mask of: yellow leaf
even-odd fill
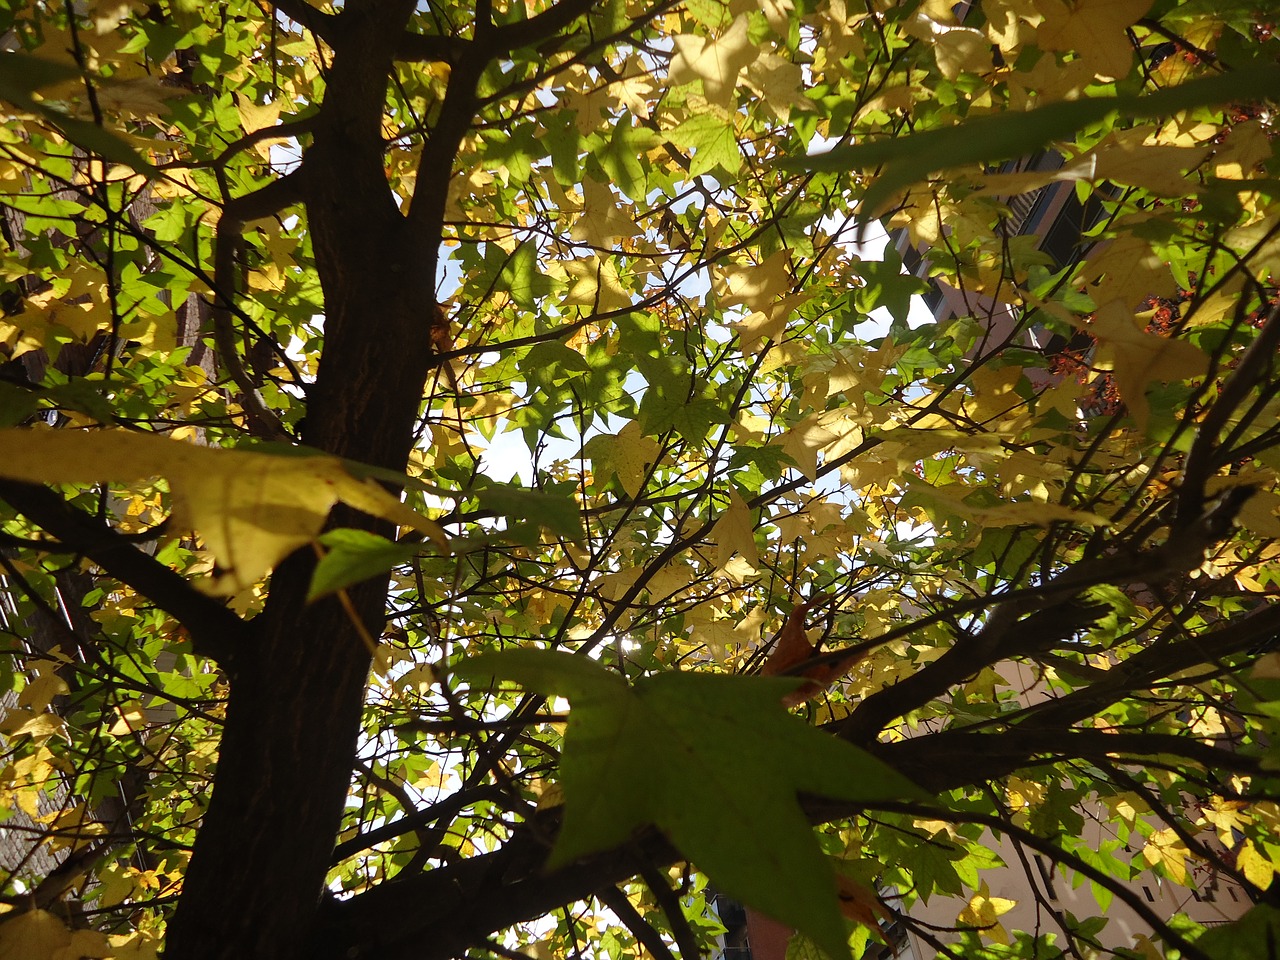
[[[1185,884],[1187,878],[1186,859],[1189,851],[1170,827],[1155,832],[1148,838],[1142,853],[1147,863],[1154,867],[1163,867],[1166,876],[1175,882]]]
[[[1151,249],[1147,242],[1136,236],[1126,235],[1102,246],[1089,255],[1082,269],[1080,282],[1092,285],[1091,294],[1096,303],[1107,303],[1112,300],[1120,300],[1130,307],[1136,307],[1151,295],[1165,295],[1173,292],[1173,279],[1169,267]]]
[[[1195,189],[1188,181],[1185,172],[1198,166],[1209,153],[1211,147],[1189,147],[1146,143],[1156,130],[1151,125],[1112,133],[1091,150],[1053,170],[988,175],[975,178],[981,189],[1003,196],[1029,192],[1054,182],[1110,180],[1122,184],[1140,187],[1158,195],[1180,197]]]
[[[242,94],[237,94],[235,99],[238,113],[245,133],[251,133],[276,125],[281,112],[281,103],[276,101],[261,105],[255,104],[252,99]]]
[[[739,346],[743,355],[752,354],[763,341],[776,341],[785,328],[790,311],[774,309],[767,311],[754,311],[743,320],[728,324],[729,328],[735,331],[739,336]]]
[[[1190,186],[1184,173],[1199,165],[1212,150],[1211,146],[1189,147],[1147,143],[1157,129],[1153,125],[1112,132],[1081,160],[1094,164],[1092,180],[1106,179],[1121,184],[1140,187],[1158,195],[1180,197],[1188,192]]]
[[[1128,74],[1132,61],[1132,46],[1126,31],[1151,8],[1153,0],[1078,0],[1070,4],[1057,0],[1036,0],[1036,7],[1045,18],[1036,35],[1037,44],[1046,50],[1070,51],[1086,61],[1099,76],[1118,80]]]
[[[159,76],[143,76],[124,80],[104,82],[97,90],[98,103],[102,110],[117,115],[121,114],[141,118],[165,114],[170,110],[165,100],[183,95],[184,91],[165,84]]]
[[[739,335],[739,348],[744,355],[757,352],[761,342],[767,340],[777,342],[784,331],[794,309],[813,295],[802,293],[782,296],[766,307],[755,310],[743,320],[727,324]]]
[[[689,616],[690,636],[694,642],[704,644],[713,656],[722,663],[727,658],[733,645],[742,641],[733,619],[714,607],[706,604],[706,609],[698,609]]]
[[[801,472],[810,480],[817,480],[817,452],[839,439],[840,435],[830,430],[823,422],[826,418],[824,414],[816,413],[809,415],[775,441],[796,463]]]
[[[168,478],[173,495],[175,527],[198,530],[219,567],[208,589],[217,594],[232,594],[252,586],[286,555],[313,540],[320,532],[331,508],[339,501],[374,516],[415,528],[442,546],[448,542],[439,526],[410,509],[373,480],[355,478],[338,458],[323,456],[278,456],[249,451],[212,448],[171,440],[155,434],[118,430],[97,431],[0,429],[0,477],[39,483],[132,482],[161,476]]]
[[[805,84],[802,70],[800,66],[771,52],[765,52],[747,68],[746,76],[749,84],[761,95],[765,102],[781,122],[787,123],[793,108],[804,111],[816,109],[815,103],[804,95]]]
[[[435,672],[430,664],[418,664],[396,678],[395,687],[403,693],[412,693],[416,696],[426,696],[437,681]]]
[[[596,590],[601,597],[611,601],[620,600],[632,586],[641,573],[641,567],[629,566],[623,569],[607,573],[596,582]]]
[[[946,79],[954,80],[963,73],[982,75],[991,71],[993,65],[990,43],[978,29],[958,27],[937,28],[932,39],[939,70]]]
[[[1274,873],[1274,868],[1270,860],[1257,850],[1250,839],[1245,839],[1237,852],[1236,865],[1248,881],[1264,891],[1271,885]]]
[[[692,35],[683,35],[673,38],[675,53],[671,61],[669,80],[672,85],[679,85],[701,80],[706,100],[724,107],[729,106],[735,92],[739,73],[756,59],[761,49],[751,42],[748,34],[749,16],[744,14],[737,17],[726,31],[715,40]]]
[[[1149,416],[1149,406],[1145,395],[1146,387],[1154,381],[1172,381],[1205,375],[1210,360],[1202,351],[1185,341],[1146,332],[1122,300],[1113,300],[1098,309],[1092,323],[1076,323],[1097,338],[1101,346],[1098,365],[1112,370],[1116,385],[1139,430],[1144,430]]]
[[[571,230],[571,238],[598,248],[608,248],[619,238],[632,238],[638,231],[636,225],[629,215],[622,209],[617,198],[609,187],[588,178],[583,183],[584,205],[583,212]]]
[[[1248,263],[1251,274],[1261,277],[1269,277],[1272,267],[1280,253],[1280,215],[1271,215],[1228,230],[1223,239],[1224,246],[1230,249],[1249,252]]]
[[[1257,679],[1280,679],[1280,652],[1272,652],[1264,655],[1255,663],[1250,673],[1251,677]]]
[[[843,874],[837,873],[836,884],[841,913],[847,918],[875,931],[879,931],[880,921],[890,922],[893,917],[881,902],[876,892],[868,887]]]
[[[1257,489],[1236,513],[1236,521],[1243,527],[1254,533],[1270,538],[1280,538],[1280,496],[1269,489]],[[1213,496],[1230,487],[1251,483],[1262,483],[1269,487],[1274,486],[1276,478],[1273,471],[1246,471],[1237,476],[1211,478],[1206,485],[1206,494]]]
[[[1166,956],[1165,952],[1161,949],[1145,934],[1135,934],[1134,939],[1135,949],[1142,960],[1163,960]]]
[[[1260,119],[1255,119],[1237,124],[1230,129],[1224,145],[1214,156],[1214,171],[1216,176],[1229,179],[1248,179],[1259,166],[1271,158],[1273,154],[1272,147]]]
[[[648,120],[651,115],[651,99],[656,95],[657,85],[640,57],[632,56],[620,72],[620,78],[609,85],[608,92],[629,109],[633,115],[642,120]]]
[[[14,762],[10,768],[13,783],[21,783],[38,787],[47,783],[53,776],[55,769],[51,762],[54,756],[48,747],[42,745],[33,753]]]
[[[712,536],[717,545],[717,567],[726,567],[735,552],[752,566],[756,565],[758,557],[754,534],[754,525],[750,509],[735,490],[730,489],[730,505],[716,523]]]
[[[638,422],[630,421],[614,436],[603,435],[592,438],[584,448],[584,455],[597,465],[596,470],[607,477],[609,472],[614,473],[629,496],[638,497],[642,491],[645,478],[661,453],[661,446],[655,439],[645,436]]]
[[[869,14],[865,11],[855,12],[847,8],[861,5],[839,0],[830,0],[819,6],[818,15],[822,23],[822,32],[814,53],[814,69],[834,70],[846,55],[852,53],[860,57],[864,55],[865,47],[859,27]]]
[[[565,264],[566,271],[571,279],[570,286],[564,301],[565,305],[577,305],[591,307],[594,312],[602,313],[626,308],[631,305],[631,297],[622,286],[616,268],[611,261],[593,257],[571,261]]]
[[[9,918],[0,926],[0,960],[79,960],[83,958],[99,958],[111,956],[111,948],[106,936],[100,932],[87,930],[72,931],[55,915],[43,910],[32,910],[15,917]]]
[[[130,935],[112,935],[108,938],[111,945],[110,957],[114,960],[156,960],[160,944],[157,940],[147,937],[145,933],[138,932]]]
[[[1103,802],[1109,809],[1112,815],[1131,827],[1135,825],[1139,815],[1149,812],[1149,808],[1142,799],[1135,794],[1129,793],[1104,797]]]
[[[13,736],[29,735],[37,740],[46,739],[52,736],[62,735],[65,731],[65,722],[62,718],[50,713],[42,713],[34,716],[24,722],[14,730],[5,732]]]
[[[913,479],[910,485],[911,491],[927,502],[936,502],[948,511],[965,519],[980,521],[984,526],[997,527],[1016,525],[1032,525],[1046,527],[1061,521],[1086,526],[1109,526],[1110,522],[1107,518],[1093,512],[1077,510],[1058,504],[1035,501],[1006,502],[990,507],[973,506],[963,501],[964,488],[960,488],[957,493],[946,492],[923,481]]]
[[[669,600],[689,589],[695,578],[688,564],[679,560],[674,560],[659,569],[657,573],[649,579],[647,586],[648,594],[655,600]]]
[[[94,33],[100,37],[105,36],[113,32],[121,23],[135,12],[135,4],[130,0],[100,0],[93,5],[91,17],[94,24]]]
[[[967,907],[959,914],[958,923],[979,929],[983,936],[997,943],[1006,944],[1010,942],[1008,933],[998,921],[998,917],[1006,913],[1016,905],[1016,901],[991,896],[987,883],[983,881],[977,893],[970,899]]]
[[[750,562],[741,555],[735,554],[729,561],[718,568],[716,572],[726,577],[735,583],[740,585],[759,575],[759,570]]]
[[[1216,828],[1219,841],[1229,849],[1235,846],[1233,831],[1242,831],[1250,819],[1244,811],[1247,807],[1246,803],[1239,801],[1228,801],[1215,795],[1207,807],[1202,810],[1202,819]]]
[[[1197,326],[1215,323],[1234,313],[1240,299],[1245,277],[1237,273],[1207,297],[1194,311],[1187,315],[1186,320],[1191,325]]]
[[[780,250],[761,263],[731,266],[724,269],[722,277],[716,277],[716,290],[722,307],[744,305],[753,311],[765,311],[775,299],[789,292],[792,286],[790,251]]]
[[[1010,807],[1015,812],[1040,805],[1046,799],[1048,792],[1047,786],[1043,784],[1025,780],[1019,777],[1014,776],[1009,778],[1006,784],[1006,793]]]
[[[788,35],[790,21],[789,16],[796,9],[793,0],[759,0],[759,6],[771,28],[779,36],[784,38]]]
[[[1024,110],[1060,101],[1077,99],[1085,88],[1094,81],[1095,71],[1088,61],[1077,59],[1062,63],[1051,53],[1044,53],[1035,63],[1030,70],[1014,72],[1008,75],[1011,109]]]
[[[60,811],[56,809],[37,818],[39,822],[47,824],[52,839],[51,844],[52,849],[81,848],[107,832],[107,825],[91,819],[83,803],[76,803],[72,807]]]
[[[999,46],[1002,53],[1007,53],[1020,49],[1029,38],[1032,20],[1038,21],[1040,17],[1034,6],[1033,0],[983,0],[982,11],[987,21],[985,29],[990,39]]]
[[[118,718],[109,730],[110,734],[117,737],[126,737],[143,729],[146,724],[146,717],[139,701],[130,701],[116,708]]]

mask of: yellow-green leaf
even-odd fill
[[[375,481],[355,478],[337,458],[326,456],[282,456],[253,451],[220,449],[172,440],[154,434],[119,430],[96,431],[0,429],[0,477],[36,483],[128,483],[164,476],[170,483],[175,524],[181,529],[196,529],[219,566],[207,589],[217,594],[233,594],[254,584],[289,553],[318,536],[332,507],[340,501],[369,514],[416,529],[442,546],[448,542],[438,525],[410,509]]]
[[[1099,340],[1102,348],[1099,354],[1099,365],[1111,368],[1117,387],[1140,431],[1145,429],[1149,414],[1149,405],[1145,395],[1146,387],[1155,381],[1171,381],[1205,375],[1210,359],[1200,350],[1186,341],[1146,332],[1123,301],[1115,300],[1101,306],[1091,322],[1077,324]]]

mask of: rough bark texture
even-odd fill
[[[335,600],[304,604],[312,559],[297,554],[275,572],[267,605],[243,656],[236,658],[215,786],[185,882],[184,895],[170,928],[167,957],[182,960],[286,960],[303,955],[305,937],[320,901],[355,755],[370,653],[347,614]],[[433,253],[413,243],[383,176],[380,122],[392,52],[413,7],[411,0],[349,5],[341,16],[326,98],[304,166],[303,189],[325,296],[326,350],[309,395],[305,443],[337,455],[397,470],[404,467],[431,353],[426,327],[432,302]],[[366,583],[349,593],[355,609],[372,636],[381,635],[386,580]],[[372,526],[368,518],[352,513],[334,519],[344,526]]]

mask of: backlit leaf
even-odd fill
[[[1089,97],[1040,107],[1021,113],[1005,113],[980,117],[956,126],[836,148],[789,164],[820,170],[865,169],[886,165],[863,199],[868,217],[882,214],[886,203],[901,189],[927,177],[930,173],[969,164],[1002,160],[1032,152],[1116,111],[1139,117],[1160,117],[1198,105],[1227,102],[1245,88],[1258,98],[1280,95],[1280,66],[1262,65],[1247,67],[1232,75],[1203,78],[1144,96]]]
[[[263,453],[212,448],[168,439],[155,434],[117,430],[91,432],[0,429],[0,477],[39,483],[127,483],[158,477],[167,477],[173,490],[175,522],[180,529],[197,529],[220,566],[208,586],[214,593],[235,593],[252,585],[288,554],[316,538],[334,504],[340,501],[370,514],[420,531],[442,545],[448,542],[438,526],[399,501],[374,481],[357,479],[335,458],[320,456],[277,456]]]
[[[314,600],[383,573],[412,558],[421,549],[415,544],[398,544],[367,531],[345,528],[327,532],[317,539],[326,549],[313,572],[307,600]]]
[[[782,710],[780,699],[797,681],[670,672],[643,679],[629,689],[615,673],[579,655],[526,649],[476,657],[454,668],[459,675],[475,679],[493,675],[544,694],[568,696],[572,706],[561,772],[566,816],[550,860],[552,866],[619,844],[647,825],[656,825],[721,888],[804,932],[835,958],[848,955],[832,871],[795,799],[800,792],[867,804],[921,795],[914,785],[861,750],[808,726]]]

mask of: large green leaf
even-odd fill
[[[825,153],[787,162],[785,166],[821,170],[865,169],[883,165],[880,175],[865,193],[862,206],[868,217],[880,216],[886,203],[902,189],[938,171],[970,164],[1004,160],[1030,153],[1054,141],[1067,137],[1115,112],[1132,118],[1160,118],[1182,110],[1240,100],[1243,95],[1254,101],[1280,96],[1280,65],[1252,65],[1226,74],[1191,81],[1147,96],[1121,95],[1064,101],[1026,111],[991,114],[950,127],[838,147]]]
[[[561,652],[522,649],[477,656],[456,671],[471,678],[498,676],[545,695],[564,695],[573,703],[560,771],[565,798],[564,823],[548,865],[555,867],[589,853],[618,846],[647,825],[653,824],[725,891],[807,934],[833,957],[849,955],[832,871],[796,798],[799,792],[866,804],[922,796],[916,785],[866,752],[815,729],[782,709],[781,698],[798,680],[671,672],[639,680],[632,688],[596,662]]]
[[[1214,960],[1273,960],[1280,951],[1280,909],[1267,904],[1259,904],[1235,922],[1207,931],[1195,944],[1203,953]]]
[[[121,136],[89,121],[72,117],[34,98],[32,94],[41,89],[79,76],[79,71],[72,67],[22,53],[0,55],[0,98],[42,116],[65,135],[71,142],[114,162],[124,163],[141,172],[154,172],[154,167],[147,161]]]
[[[487,481],[477,484],[473,491],[483,508],[508,519],[508,531],[520,525],[537,537],[537,531],[545,529],[559,536],[577,540],[583,535],[578,507],[567,493],[526,488],[511,484],[500,484]]]

